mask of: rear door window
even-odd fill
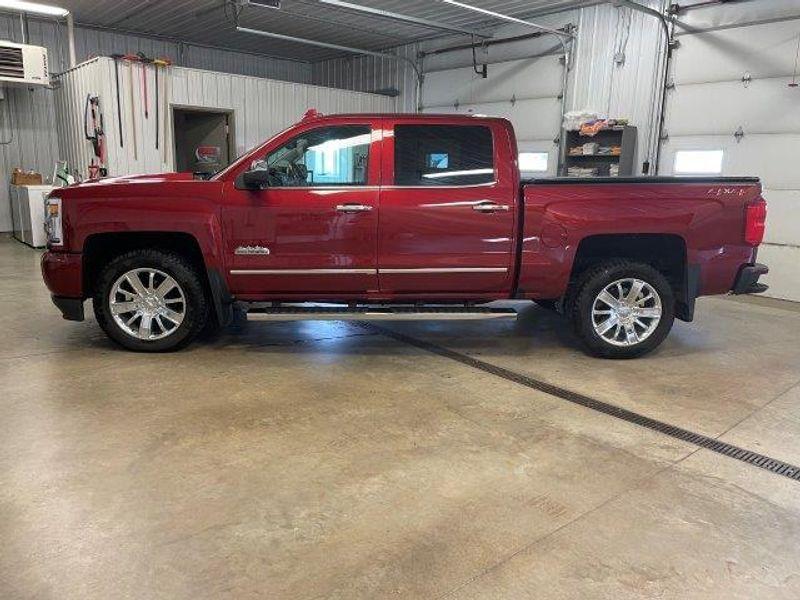
[[[396,125],[394,135],[394,157],[395,185],[402,186],[458,186],[490,183],[495,180],[493,143],[491,128],[484,126],[438,125]]]

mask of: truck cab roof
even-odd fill
[[[312,121],[335,121],[341,119],[380,119],[425,121],[440,120],[445,119],[451,121],[456,121],[473,122],[477,120],[510,122],[504,118],[496,116],[477,114],[422,113],[346,113],[326,114],[320,113],[311,108],[304,116],[301,122],[306,123]]]

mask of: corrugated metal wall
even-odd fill
[[[91,157],[91,145],[82,137],[85,96],[90,93],[100,95],[105,123],[109,174],[155,173],[174,169],[171,107],[184,107],[216,109],[232,112],[235,153],[239,155],[297,121],[310,106],[325,112],[390,112],[396,110],[396,100],[384,96],[246,76],[179,67],[159,68],[159,120],[156,126],[155,96],[155,67],[147,66],[149,114],[146,118],[144,111],[141,65],[119,62],[121,112],[122,118],[122,146],[120,140],[116,103],[115,60],[102,57],[83,64],[58,77],[55,93],[60,155],[84,176]],[[158,130],[158,149],[155,143]]]
[[[8,184],[11,171],[16,167],[36,170],[49,177],[58,157],[57,148],[56,121],[52,90],[39,88],[32,89],[7,87],[3,89],[5,100],[0,101],[0,231],[9,231],[11,227]],[[149,56],[164,56],[186,66],[281,80],[311,82],[311,64],[267,58],[249,54],[174,43],[167,41],[78,27],[75,32],[78,61],[94,55],[142,52]],[[52,21],[30,19],[29,24],[29,43],[47,47],[51,72],[59,72],[67,67],[67,44],[65,27]],[[0,14],[0,39],[21,42],[21,31],[18,17]],[[85,166],[88,154],[78,164]]]
[[[344,58],[312,63],[311,82],[317,85],[333,87],[357,91],[375,92],[394,88],[400,92],[398,110],[402,112],[416,112],[414,95],[416,76],[412,67],[406,61],[370,56],[353,56]],[[411,44],[392,49],[390,52],[414,61],[419,50],[419,44]]]
[[[654,142],[655,129],[650,127],[656,122],[660,96],[664,34],[662,27],[656,18],[627,8],[604,4],[581,9],[578,23],[579,31],[569,96],[570,110],[590,109],[616,117],[626,117],[639,128],[638,153],[640,171],[642,161],[654,158],[647,155],[647,150]],[[639,0],[640,4],[660,11],[664,10],[668,0]],[[624,52],[624,63],[618,65],[613,58],[618,51]]]

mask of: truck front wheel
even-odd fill
[[[623,260],[616,260],[602,263],[588,270],[578,280],[571,308],[571,317],[575,331],[592,354],[600,357],[621,359],[638,357],[653,350],[666,338],[674,323],[674,296],[671,286],[664,276],[650,265]]]
[[[129,350],[147,352],[163,352],[179,349],[193,340],[202,329],[208,319],[209,307],[202,282],[192,265],[178,254],[157,250],[141,249],[128,252],[115,258],[102,268],[93,299],[94,312],[100,326],[111,339]]]

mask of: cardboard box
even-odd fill
[[[32,172],[24,172],[17,167],[12,173],[11,181],[12,185],[43,185],[43,178],[40,173]]]

